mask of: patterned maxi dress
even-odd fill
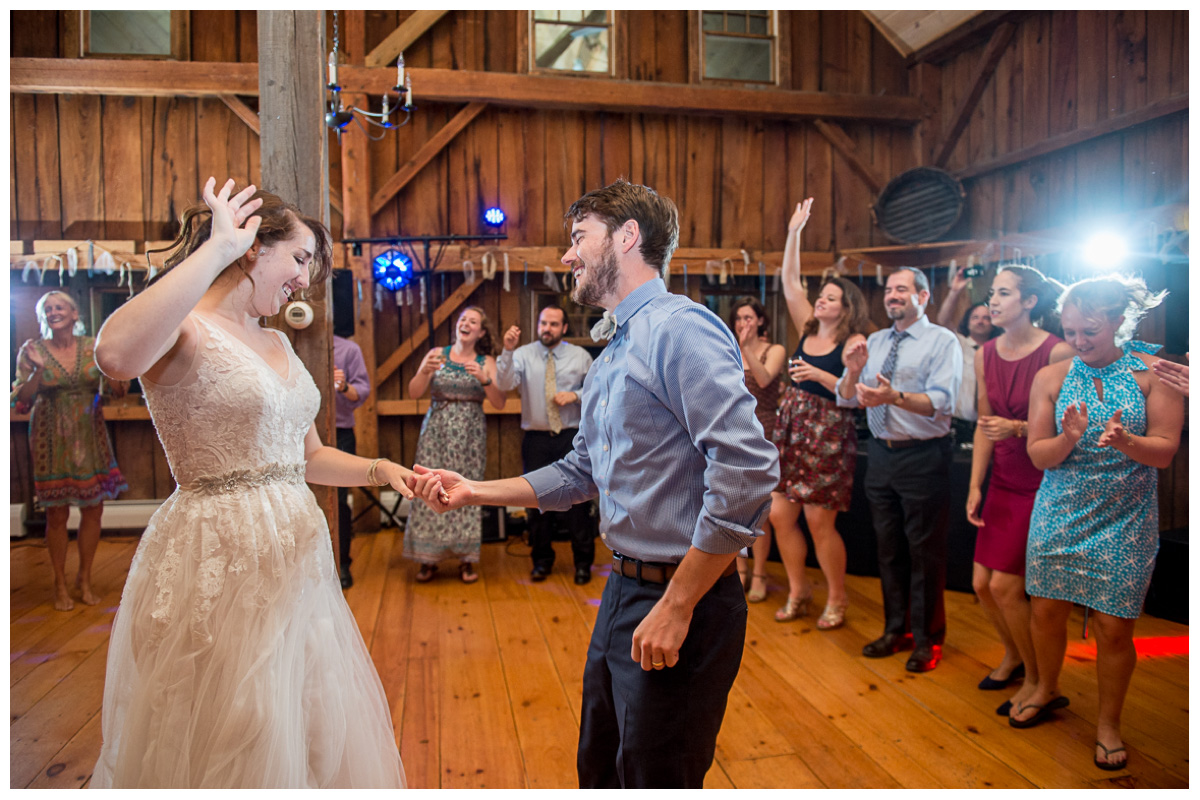
[[[41,385],[30,411],[30,440],[33,459],[33,475],[38,504],[44,507],[75,505],[83,507],[113,499],[128,487],[117,465],[106,428],[99,394],[101,374],[94,360],[94,338],[77,336],[75,362],[70,369],[59,363],[40,339],[33,343],[43,360]],[[19,364],[13,395],[31,377]]]
[[[1123,345],[1124,355],[1102,369],[1091,368],[1075,357],[1065,378],[1055,407],[1056,429],[1061,432],[1061,418],[1067,406],[1082,401],[1087,405],[1088,429],[1060,466],[1046,470],[1035,500],[1027,549],[1026,588],[1029,595],[1074,602],[1113,616],[1134,619],[1140,615],[1159,545],[1156,468],[1135,462],[1116,449],[1094,445],[1114,411],[1122,409],[1122,424],[1134,436],[1146,433],[1146,403],[1132,373],[1148,368],[1132,351],[1154,353],[1161,347],[1134,341]],[[1104,400],[1100,402],[1094,380],[1102,381]]]
[[[483,480],[486,463],[486,424],[482,404],[486,396],[482,384],[450,359],[450,346],[443,350],[444,366],[435,373],[431,383],[432,403],[422,423],[415,462],[424,466],[450,469],[472,480]],[[404,556],[424,564],[436,564],[440,559],[453,559],[476,564],[480,558],[482,509],[474,505],[440,514],[432,511],[423,503],[413,503],[404,538]],[[481,354],[475,358],[481,369],[486,362]]]
[[[109,644],[101,724],[103,743],[90,786],[96,788],[403,788],[404,776],[384,689],[340,587],[326,519],[305,481],[304,440],[321,403],[318,388],[281,333],[279,339],[288,352],[288,374],[282,377],[251,348],[195,312],[189,318],[200,338],[190,374],[171,386],[143,380],[148,406],[178,487],[153,515],[131,564]]]

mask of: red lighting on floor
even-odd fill
[[[1179,656],[1187,656],[1189,652],[1189,636],[1163,636],[1161,637],[1134,637],[1134,644],[1139,658],[1149,658]],[[1068,642],[1066,657],[1080,660],[1096,660],[1096,646],[1093,634],[1086,642],[1075,640]]]

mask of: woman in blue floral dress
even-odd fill
[[[1157,469],[1169,466],[1178,448],[1183,419],[1183,396],[1163,383],[1149,367],[1159,346],[1129,340],[1141,316],[1161,302],[1165,293],[1151,294],[1140,279],[1113,276],[1080,281],[1067,289],[1060,303],[1064,338],[1076,349],[1077,357],[1040,369],[1031,390],[1028,451],[1034,465],[1045,471],[1033,511],[1027,549],[1026,589],[1032,598],[1032,634],[1040,679],[1035,693],[1010,711],[1010,726],[1030,728],[1070,702],[1057,688],[1066,648],[1066,622],[1075,602],[1094,610],[1099,700],[1094,764],[1104,770],[1124,769],[1128,759],[1120,735],[1120,712],[1136,661],[1132,634],[1148,587],[1158,547]]]
[[[416,451],[416,464],[451,469],[475,480],[483,480],[486,461],[486,426],[482,404],[486,398],[498,411],[504,408],[507,395],[494,384],[496,369],[491,336],[483,310],[473,306],[465,309],[458,318],[454,345],[429,350],[409,385],[410,396],[417,399],[432,388],[432,403],[423,421]],[[481,508],[467,507],[439,515],[422,503],[413,503],[404,537],[404,556],[421,563],[415,580],[425,583],[433,578],[440,560],[458,558],[461,581],[471,583],[479,579],[473,565],[479,561],[481,541]]]

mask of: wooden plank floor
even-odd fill
[[[1075,613],[1061,687],[1072,703],[1054,722],[1021,732],[993,713],[1006,693],[977,691],[975,684],[1000,657],[1000,648],[972,595],[947,593],[949,632],[944,661],[933,674],[906,673],[903,656],[865,660],[860,647],[882,630],[878,579],[850,577],[851,607],[845,629],[820,633],[811,618],[783,625],[771,619],[786,589],[781,564],[771,563],[769,602],[751,605],[746,651],[705,785],[714,788],[1009,788],[1188,787],[1188,628],[1149,616],[1138,622],[1139,661],[1124,712],[1124,736],[1131,753],[1128,770],[1105,774],[1092,765],[1096,705],[1094,644],[1079,640],[1080,616]],[[346,595],[385,684],[410,787],[575,788],[574,762],[584,657],[605,577],[607,549],[598,547],[596,579],[582,588],[573,584],[568,545],[559,542],[558,570],[543,584],[530,583],[527,549],[519,540],[484,545],[478,584],[464,586],[447,563],[436,581],[416,585],[414,566],[401,557],[402,535],[389,530],[354,539],[355,585]],[[40,540],[10,545],[10,787],[80,787],[86,785],[99,750],[101,701],[108,635],[137,537],[104,537],[94,570],[102,604],[62,613],[52,610],[48,556]],[[67,574],[75,574],[73,545]]]

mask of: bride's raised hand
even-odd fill
[[[262,218],[252,215],[262,204],[262,198],[250,199],[257,189],[253,184],[234,195],[230,196],[235,185],[232,179],[227,180],[219,192],[214,194],[215,178],[210,177],[206,183],[203,192],[203,199],[212,211],[212,230],[209,240],[219,251],[226,264],[231,263],[245,253],[254,243]]]

